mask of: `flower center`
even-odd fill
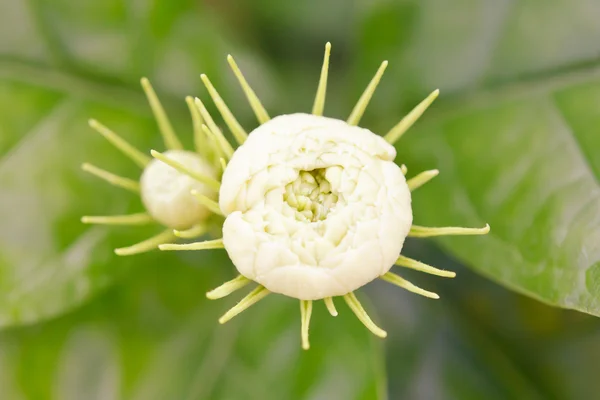
[[[322,168],[309,171],[304,170],[300,171],[298,178],[286,185],[283,197],[289,206],[295,210],[296,219],[300,221],[315,222],[324,220],[331,209],[335,207],[338,202],[338,195],[331,191],[331,185],[325,176],[326,169]]]

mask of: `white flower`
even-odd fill
[[[261,284],[270,291],[305,300],[313,300],[350,293],[389,271],[397,259],[412,222],[410,190],[400,169],[393,161],[396,154],[394,147],[374,133],[339,120],[306,114],[295,114],[276,117],[253,131],[246,142],[236,150],[222,178],[220,194],[220,208],[227,217],[223,229],[224,246],[237,269],[245,277]]]

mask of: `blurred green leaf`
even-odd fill
[[[540,81],[531,87],[515,87],[502,93],[492,92],[468,102],[459,102],[444,111],[441,107],[437,119],[433,112],[399,147],[401,160],[417,171],[423,168],[440,168],[440,179],[415,193],[416,223],[428,225],[463,225],[480,226],[487,221],[493,229],[486,237],[441,240],[444,246],[487,276],[492,277],[512,288],[550,304],[600,315],[600,190],[598,184],[600,159],[594,149],[600,148],[600,140],[597,134],[600,120],[596,106],[600,99],[600,75],[594,70],[586,75],[576,74],[572,80],[564,75]]]
[[[472,91],[487,86],[540,74],[545,71],[562,70],[597,61],[600,28],[595,17],[600,13],[600,4],[594,0],[556,0],[550,3],[542,0],[509,1],[505,0],[457,0],[441,3],[435,0],[401,0],[393,3],[382,0],[368,3],[360,15],[361,27],[361,37],[369,40],[361,40],[359,50],[361,64],[366,60],[374,62],[390,57],[390,66],[387,77],[399,93],[394,97],[425,93],[439,87],[443,93]],[[404,25],[410,28],[404,34],[388,32],[390,24],[384,23],[390,15],[396,15],[396,21],[404,21]]]
[[[140,172],[99,136],[86,127],[87,116],[93,115],[101,119],[118,131],[127,133],[127,137],[142,148],[150,146],[157,138],[147,138],[146,132],[154,129],[151,120],[91,103],[83,103],[59,94],[20,84],[0,83],[0,100],[11,112],[0,115],[0,129],[2,133],[0,167],[0,202],[3,206],[0,210],[0,218],[5,229],[0,230],[0,326],[31,323],[71,309],[105,287],[130,268],[134,260],[114,256],[112,249],[152,234],[152,229],[109,229],[99,226],[91,227],[80,224],[80,216],[86,214],[117,214],[141,209],[141,204],[135,196],[108,186],[104,182],[83,173],[79,168],[83,161],[95,162],[117,173],[136,178]],[[145,262],[143,257],[135,263]]]
[[[332,399],[385,399],[385,381],[379,339],[372,336],[343,304],[339,304],[340,317],[330,317],[323,304],[316,304],[311,332],[311,350],[303,351],[300,346],[300,323],[298,301],[272,294],[226,325],[218,326],[217,317],[237,300],[229,297],[209,304],[204,297],[204,288],[218,285],[233,269],[214,274],[228,263],[224,253],[216,251],[200,258],[207,268],[198,268],[161,253],[155,261],[76,312],[36,327],[16,329],[0,334],[0,361],[3,398],[67,399],[238,399]]]

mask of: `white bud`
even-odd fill
[[[153,159],[144,169],[141,179],[141,198],[148,212],[155,220],[168,227],[181,230],[189,228],[202,221],[210,214],[209,210],[198,202],[190,193],[193,189],[214,199],[215,193],[209,189],[202,183],[176,170],[172,167],[157,159]],[[181,164],[189,169],[210,177],[215,177],[215,171],[197,154],[192,152],[180,150],[170,150],[162,154],[167,157]]]
[[[220,193],[220,208],[227,217],[223,229],[224,246],[237,269],[244,276],[261,284],[270,291],[305,300],[312,300],[347,294],[388,272],[398,257],[412,222],[411,196],[403,174],[393,160],[396,154],[394,147],[369,130],[349,125],[345,121],[305,114],[294,114],[276,117],[253,131],[245,142],[234,154],[223,175]]]

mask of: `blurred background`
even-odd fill
[[[0,345],[0,399],[593,399],[600,393],[597,368],[600,355],[600,237],[600,23],[599,0],[329,0],[325,1],[141,0],[0,0]],[[222,251],[187,254],[150,253],[132,257],[116,257],[111,249],[134,243],[158,231],[160,227],[108,229],[81,225],[79,216],[141,212],[140,199],[81,172],[80,163],[88,161],[135,180],[140,171],[87,126],[87,118],[95,117],[144,151],[163,147],[139,83],[140,76],[150,77],[185,145],[192,146],[192,127],[183,98],[188,94],[209,100],[198,75],[206,73],[248,131],[257,124],[224,58],[231,52],[271,115],[311,110],[326,41],[333,44],[325,115],[344,119],[383,59],[391,63],[360,125],[383,134],[429,92],[440,87],[442,96],[398,145],[398,162],[407,164],[410,176],[425,169],[440,168],[440,176],[413,196],[415,223],[426,225],[493,226],[490,236],[407,241],[404,254],[458,274],[454,281],[401,271],[413,283],[441,294],[438,301],[423,298],[384,283],[373,283],[359,293],[373,319],[390,333],[385,341],[371,336],[342,303],[334,320],[319,303],[313,314],[310,352],[300,350],[298,302],[273,295],[223,327],[216,319],[238,299],[233,297],[210,303],[203,293],[233,276],[234,269]]]

